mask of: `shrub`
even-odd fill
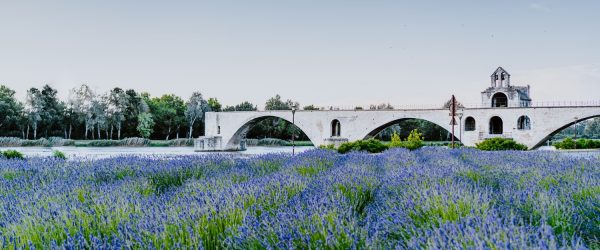
[[[333,144],[329,144],[327,145],[320,145],[319,147],[320,149],[335,150],[335,145]]]
[[[257,143],[257,146],[285,146],[289,143],[287,141],[275,138],[262,138],[264,139],[259,139]]]
[[[481,150],[488,151],[511,150],[527,150],[527,146],[518,143],[511,139],[496,137],[498,138],[495,138],[487,139],[480,143],[476,144],[476,148]]]
[[[338,149],[338,152],[343,154],[352,151],[366,151],[370,153],[378,153],[386,150],[388,147],[380,141],[375,139],[370,139],[366,140],[360,140],[353,142],[349,142],[341,144]]]
[[[120,145],[123,146],[147,146],[151,144],[151,142],[149,139],[136,137],[131,137],[133,138],[125,138],[121,140],[120,141]]]
[[[58,150],[54,150],[53,153],[53,157],[65,160],[67,159],[66,155],[62,152]]]
[[[65,139],[61,137],[51,137],[47,140],[49,141],[49,145],[54,146],[73,146],[75,145],[75,141],[70,139]]]
[[[586,139],[580,139],[576,141],[569,137],[560,142],[554,144],[554,146],[558,149],[593,149],[600,148],[600,141],[596,140]]]
[[[24,155],[20,152],[15,150],[8,150],[3,152],[2,153],[2,154],[5,158],[10,159],[24,159]]]
[[[88,144],[87,142],[87,146],[96,147],[100,147],[117,146],[121,146],[121,141],[113,140],[95,140],[94,141],[90,141]]]
[[[178,139],[174,139],[169,141],[169,146],[193,146],[194,144],[194,139],[180,138]]]
[[[20,138],[14,137],[0,137],[0,146],[7,147],[13,146],[13,147],[17,146],[22,146],[22,141]]]
[[[404,141],[401,140],[399,135],[396,132],[392,135],[391,142],[389,145],[390,148],[397,147],[406,148],[410,150],[414,150],[423,147],[423,136],[417,129],[413,129],[410,133],[407,139]]]

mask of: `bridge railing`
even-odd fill
[[[443,104],[402,104],[398,105],[390,104],[389,106],[383,107],[379,107],[371,105],[333,106],[318,106],[317,108],[320,110],[347,111],[350,110],[415,110],[438,109],[446,109]],[[583,107],[596,106],[600,107],[600,100],[595,100],[591,101],[546,101],[532,102],[526,107]],[[464,108],[492,108],[489,104],[477,103],[463,103]],[[511,108],[515,108],[520,106],[508,106]]]

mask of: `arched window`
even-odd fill
[[[497,116],[495,116],[491,118],[489,124],[489,134],[503,134],[503,122],[501,118]]]
[[[508,100],[507,96],[503,93],[497,93],[493,95],[492,100],[492,107],[507,107],[508,105]]]
[[[529,117],[524,115],[524,116],[519,117],[517,123],[517,129],[520,130],[530,130],[531,128],[531,124],[530,119]]]
[[[475,131],[476,129],[476,122],[474,118],[472,117],[467,117],[465,120],[465,131]]]
[[[331,137],[339,137],[341,134],[341,125],[339,121],[340,120],[334,119],[331,123]]]

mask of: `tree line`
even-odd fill
[[[15,97],[16,92],[5,85],[0,85],[0,136],[33,139],[56,137],[68,139],[120,139],[130,137],[139,137],[155,139],[193,138],[202,135],[204,130],[204,116],[206,112],[255,111],[258,106],[247,101],[231,106],[224,106],[215,98],[205,99],[200,92],[195,92],[187,99],[171,94],[154,97],[147,93],[129,89],[114,88],[104,93],[97,93],[86,84],[70,89],[67,100],[59,99],[57,90],[48,85],[38,88],[33,87],[27,90],[24,101],[20,101]],[[269,137],[289,140],[294,133],[298,139],[307,138],[302,132],[284,120],[273,118],[268,118],[256,124],[249,134],[249,138]],[[289,100],[284,100],[277,94],[265,103],[265,110],[290,110],[294,107],[298,107],[300,103]],[[311,104],[303,109],[317,109]]]

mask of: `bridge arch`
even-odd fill
[[[420,120],[428,122],[435,125],[439,127],[445,131],[450,135],[449,125],[445,125],[432,119],[423,118],[419,117],[404,117],[400,118],[390,119],[380,122],[368,129],[366,134],[360,136],[360,139],[367,139],[375,137],[378,134],[385,129],[389,127],[402,121],[411,120]],[[457,124],[456,129],[455,137],[458,141],[458,131],[459,127]],[[419,131],[422,132],[424,131]]]
[[[580,117],[573,118],[573,120],[559,127],[554,129],[548,134],[544,137],[540,139],[537,143],[532,146],[531,149],[535,149],[541,146],[547,141],[555,135],[567,128],[574,125],[587,120],[595,118],[600,118],[600,111],[599,109],[599,113],[595,115],[591,115]]]
[[[287,117],[274,114],[265,114],[248,118],[242,122],[238,129],[234,132],[230,138],[224,138],[226,142],[226,148],[236,148],[239,146],[243,139],[245,139],[247,134],[256,124],[269,118],[278,118],[288,122],[292,125],[292,121]],[[314,145],[320,145],[313,135],[311,133],[311,128],[306,127],[299,123],[293,123],[299,130],[303,132]]]

